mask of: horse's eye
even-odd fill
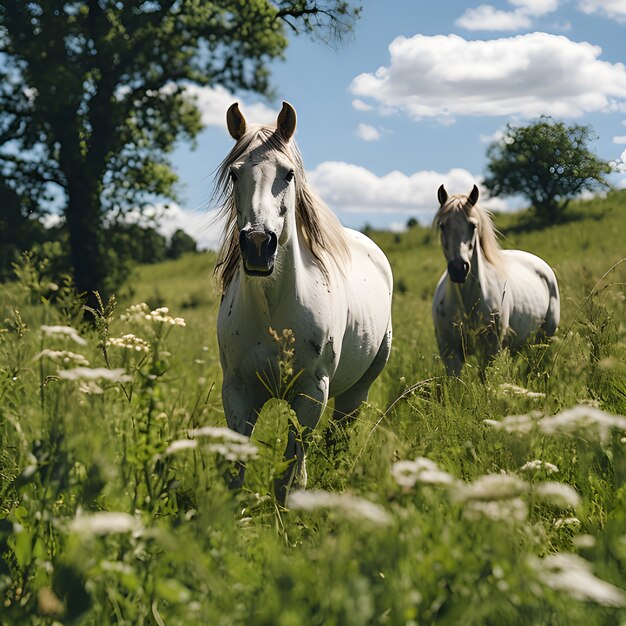
[[[291,182],[293,179],[295,175],[295,173],[293,169],[289,170],[289,171],[285,177],[285,179],[287,182]]]
[[[238,177],[235,171],[231,169],[229,175],[231,180],[233,183],[237,181],[238,179]]]
[[[445,225],[442,221],[440,224],[439,222],[439,227],[441,231],[443,231],[445,226]]]
[[[478,226],[473,222],[469,222],[471,230],[474,231],[476,230],[476,226]]]

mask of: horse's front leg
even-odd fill
[[[227,371],[225,371],[222,387],[222,398],[225,415],[228,427],[235,432],[250,437],[257,419],[260,408],[260,401],[256,398],[250,386],[240,379]],[[229,482],[231,488],[242,488],[245,470],[245,463],[237,461],[238,472]]]
[[[298,424],[290,423],[289,428],[287,445],[285,451],[285,459],[291,462],[284,474],[276,480],[275,489],[277,501],[284,504],[287,493],[293,482],[297,482],[301,487],[306,487],[306,451],[308,447],[308,438],[310,434],[317,425],[328,401],[329,378],[327,374],[318,369],[315,373],[309,375],[304,379],[298,381],[298,389],[297,394],[291,402],[291,406],[296,415]]]

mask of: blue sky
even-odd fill
[[[225,128],[226,107],[236,99],[249,122],[273,122],[284,98],[294,106],[298,115],[297,139],[311,184],[347,226],[361,229],[366,223],[379,228],[401,229],[412,216],[426,223],[436,210],[436,188],[443,182],[451,193],[467,191],[485,175],[487,146],[509,122],[525,124],[543,114],[570,122],[591,124],[599,138],[591,146],[601,157],[612,161],[626,158],[626,0],[505,0],[488,2],[397,0],[366,0],[354,33],[337,50],[302,37],[291,39],[284,62],[273,63],[272,70],[276,99],[270,102],[247,93],[231,94],[222,89],[194,89],[206,126],[194,148],[182,144],[174,154],[174,163],[181,180],[181,204],[173,208],[168,224],[184,227],[205,246],[215,244],[220,230],[207,219],[212,188],[212,173],[233,144]],[[483,204],[495,210],[510,210],[520,206],[519,199],[486,198]],[[613,175],[614,184],[626,187],[626,174]]]

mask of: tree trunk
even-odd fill
[[[65,214],[68,228],[71,258],[74,271],[74,278],[77,290],[85,294],[88,305],[93,307],[96,302],[94,292],[98,291],[103,297],[107,297],[105,283],[107,274],[106,261],[106,254],[103,243],[100,201],[100,181],[85,173],[84,176],[76,175],[69,177],[67,210]]]

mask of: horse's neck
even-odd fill
[[[244,297],[259,315],[270,318],[277,307],[288,301],[293,302],[297,292],[302,286],[302,259],[297,237],[290,237],[287,242],[279,247],[278,258],[273,274],[266,278],[247,277],[244,273],[241,277],[240,288]]]
[[[491,301],[494,288],[499,282],[499,278],[496,269],[485,257],[479,241],[477,240],[472,257],[470,273],[464,283],[455,286],[459,291],[459,295],[462,302],[462,307],[468,316],[475,312],[480,303]]]

